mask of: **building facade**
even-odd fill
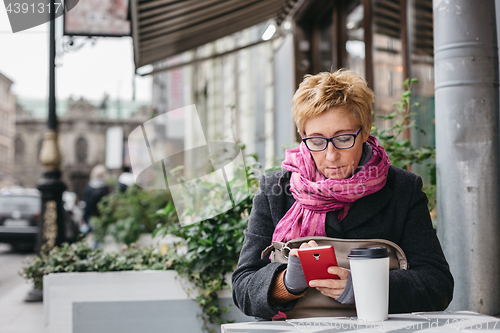
[[[266,26],[258,25],[202,46],[195,51],[182,54],[155,65],[161,67],[170,66],[197,58],[207,58],[207,60],[194,64],[155,75],[153,82],[153,105],[161,114],[193,103],[196,107],[207,142],[232,142],[245,144],[247,153],[256,153],[260,162],[269,166],[275,164],[274,119],[273,51],[271,43],[263,44],[221,57],[216,55],[259,40]],[[189,146],[190,134],[194,129],[194,124],[186,119],[183,123],[183,130],[177,136],[181,141],[177,140],[181,151],[184,144]],[[191,156],[186,152],[184,164],[188,166],[193,164],[193,160],[197,156]]]
[[[98,164],[105,164],[106,152],[106,132],[108,128],[119,126],[123,128],[124,138],[127,138],[131,131],[142,124],[146,120],[150,118],[152,110],[148,107],[144,106],[128,117],[124,119],[111,118],[97,106],[83,99],[75,101],[71,99],[66,102],[67,109],[59,119],[58,132],[58,141],[62,160],[61,165],[62,179],[67,186],[69,191],[75,192],[80,200],[83,195],[83,191],[88,182],[91,169]],[[18,105],[16,110],[15,160],[14,176],[19,184],[26,187],[36,187],[44,171],[44,167],[39,160],[39,156],[46,127],[46,119],[34,116],[31,112]],[[116,175],[120,170],[110,170]]]
[[[12,185],[14,181],[12,175],[14,164],[14,135],[15,109],[16,99],[11,90],[13,82],[7,77],[0,73],[0,187]]]

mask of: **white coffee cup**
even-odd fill
[[[371,248],[362,248],[352,249],[348,257],[350,264],[355,300],[355,303],[358,320],[365,322],[374,322],[388,320],[389,271],[389,260],[390,254],[387,248],[383,247],[375,247]]]

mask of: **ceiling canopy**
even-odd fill
[[[134,46],[135,69],[167,58],[202,45],[273,18],[277,20],[279,24],[298,0],[130,0],[132,25],[132,34]]]

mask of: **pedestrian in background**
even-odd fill
[[[108,171],[104,165],[99,164],[94,167],[91,172],[90,176],[90,180],[84,191],[83,200],[85,203],[84,214],[83,219],[83,223],[80,229],[83,234],[87,234],[90,230],[92,225],[91,222],[92,217],[99,216],[98,204],[102,198],[110,193],[109,188],[107,183],[108,175]]]
[[[133,175],[130,171],[130,167],[122,167],[122,172],[118,178],[116,183],[115,184],[114,192],[120,193],[124,193],[127,189],[129,187],[135,184],[135,180]]]

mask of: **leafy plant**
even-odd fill
[[[174,222],[157,215],[157,211],[163,208],[172,200],[169,192],[164,190],[145,190],[135,186],[130,186],[124,193],[116,192],[112,193],[104,197],[98,204],[100,215],[92,219],[92,224],[94,237],[99,241],[103,242],[106,235],[112,235],[117,242],[122,242],[126,244],[130,244],[138,240],[141,233],[152,232],[158,224],[172,223]]]
[[[376,117],[392,123],[392,125],[386,128],[380,129],[373,123],[371,134],[376,137],[380,145],[386,150],[392,165],[408,170],[412,164],[425,164],[430,174],[430,183],[424,185],[424,190],[429,198],[429,202],[428,206],[430,211],[433,212],[436,205],[436,193],[435,189],[436,183],[436,163],[435,161],[436,151],[434,146],[426,146],[419,148],[414,147],[409,139],[403,137],[402,135],[405,131],[410,130],[418,131],[424,134],[426,133],[417,126],[415,120],[410,119],[416,112],[411,112],[413,108],[419,107],[420,103],[411,103],[412,87],[413,83],[418,83],[418,78],[406,79],[403,83],[405,89],[403,90],[400,101],[395,103],[396,111],[388,115],[376,115]]]
[[[210,324],[219,325],[224,322],[222,315],[227,312],[228,308],[221,308],[218,304],[217,291],[226,286],[225,276],[233,271],[236,267],[244,238],[243,232],[247,225],[253,198],[258,186],[258,178],[262,169],[256,161],[257,157],[252,155],[255,160],[253,164],[244,167],[247,181],[244,187],[231,186],[233,198],[237,201],[241,199],[239,204],[223,213],[188,225],[182,225],[178,223],[162,226],[156,230],[154,234],[161,233],[171,234],[184,239],[176,248],[185,247],[186,252],[173,251],[174,255],[175,268],[179,274],[188,278],[198,290],[197,303],[202,309],[203,328],[208,331],[214,331]],[[204,208],[206,214],[211,214],[214,210],[221,211],[216,199],[212,204]],[[207,196],[213,189],[222,190],[216,185],[212,184],[200,183]],[[198,212],[192,207],[186,207],[183,214],[201,216]],[[165,216],[173,215],[173,208],[168,206],[158,215]],[[243,191],[247,186],[250,191]]]
[[[141,270],[162,270],[171,269],[174,263],[173,259],[168,255],[162,255],[158,249],[149,248],[141,249],[131,245],[120,252],[105,252],[101,249],[92,250],[83,240],[72,244],[65,243],[58,247],[57,246],[48,251],[44,251],[29,262],[20,270],[20,275],[26,279],[34,282],[35,289],[43,289],[43,276],[52,273],[85,272],[97,272]]]
[[[247,225],[254,195],[257,189],[261,168],[259,164],[255,162],[244,169],[248,191],[243,192],[236,190],[233,194],[234,198],[241,201],[238,205],[215,217],[184,226],[178,223],[159,224],[153,235],[168,233],[183,238],[182,242],[170,248],[163,257],[158,250],[148,249],[140,250],[132,246],[120,253],[105,253],[101,249],[93,250],[82,242],[55,247],[49,252],[44,252],[22,269],[21,274],[26,279],[33,280],[37,289],[43,288],[43,276],[50,273],[67,272],[96,272],[131,270],[160,269],[174,269],[194,284],[198,291],[197,302],[203,312],[202,316],[205,331],[215,331],[210,325],[223,323],[222,315],[229,310],[219,306],[217,291],[226,286],[225,276],[236,268],[244,237],[243,231]],[[177,221],[176,211],[172,201],[168,201],[164,208],[159,210],[154,214],[154,218],[172,221]],[[189,208],[186,214],[191,213]]]
[[[424,134],[426,133],[417,126],[415,120],[411,120],[411,116],[417,114],[410,111],[414,107],[419,107],[420,103],[415,103],[411,104],[411,88],[413,83],[417,83],[418,79],[414,78],[410,80],[406,79],[403,83],[405,88],[402,93],[401,101],[393,103],[397,110],[388,115],[376,115],[376,117],[384,120],[393,122],[393,125],[386,128],[380,129],[373,123],[371,134],[378,138],[379,142],[386,150],[392,165],[408,170],[408,166],[415,163],[433,163],[429,159],[435,158],[435,147],[429,147],[415,148],[409,139],[402,137],[402,133],[407,130],[416,130]]]

